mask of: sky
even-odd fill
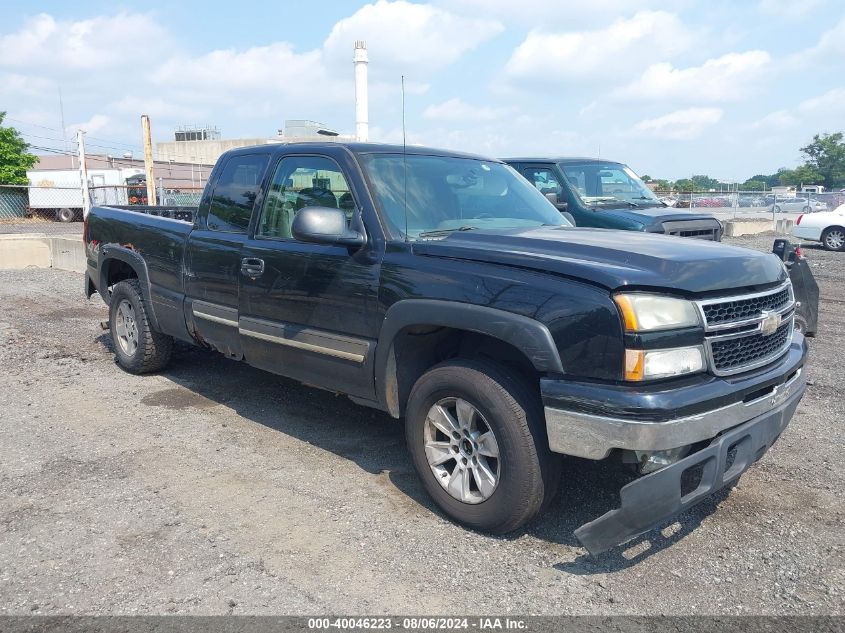
[[[490,156],[541,155],[598,156],[625,162],[641,174],[674,180],[702,173],[731,182],[802,163],[800,150],[817,132],[845,130],[845,2],[841,0],[462,0],[343,2],[167,2],[33,1],[1,0],[0,9],[0,108],[33,146],[58,148],[81,127],[90,153],[141,153],[140,114],[150,114],[154,141],[172,140],[176,126],[206,124],[219,126],[224,138],[273,137],[286,119],[313,119],[343,133],[354,133],[353,41],[366,39],[370,61],[370,141],[402,141],[401,76],[405,77],[405,124],[408,143],[463,150]]]

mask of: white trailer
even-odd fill
[[[27,172],[29,183],[29,209],[31,213],[51,217],[57,221],[68,222],[82,219],[82,192],[79,169],[66,169],[64,170],[31,170]],[[133,168],[115,168],[111,169],[88,169],[88,183],[93,205],[127,205],[126,186],[126,178],[142,173],[144,170]]]

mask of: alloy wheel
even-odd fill
[[[123,352],[128,356],[133,356],[138,346],[138,331],[135,311],[130,301],[126,299],[122,299],[118,305],[116,313],[116,322],[114,326],[117,342]]]
[[[425,420],[424,431],[425,452],[428,463],[437,481],[452,497],[464,503],[475,504],[485,501],[493,494],[499,481],[500,471],[500,461],[498,443],[492,429],[478,409],[466,400],[459,398],[444,398],[431,407]]]

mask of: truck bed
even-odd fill
[[[150,286],[158,289],[165,294],[169,292],[183,292],[183,261],[187,239],[193,228],[194,207],[151,207],[138,205],[93,207],[89,214],[87,232],[89,239],[96,240],[98,249],[120,248],[134,251],[141,255],[146,265]],[[95,270],[96,262],[89,261],[89,265]]]

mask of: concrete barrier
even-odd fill
[[[76,272],[85,272],[85,257],[81,236],[48,236],[44,234],[15,234],[13,235],[0,235],[0,269],[20,269],[32,266],[43,268],[54,268]]]
[[[775,229],[774,223],[771,219],[759,218],[739,218],[735,219],[724,221],[724,236],[733,237],[756,234],[767,232]]]

